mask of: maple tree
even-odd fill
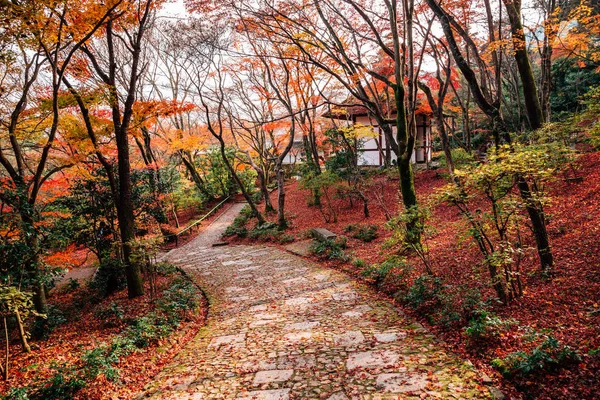
[[[6,92],[2,127],[3,139],[9,143],[7,152],[11,152],[10,156],[0,147],[0,163],[11,181],[0,195],[5,203],[10,204],[19,214],[22,224],[21,231],[30,250],[28,258],[24,263],[35,293],[34,302],[38,312],[43,313],[46,309],[45,286],[39,266],[39,236],[35,225],[38,219],[38,211],[35,207],[42,185],[55,174],[73,165],[74,161],[60,157],[54,157],[53,150],[56,143],[61,109],[61,82],[74,56],[99,29],[114,9],[115,1],[100,7],[93,2],[80,2],[76,5],[68,3],[40,2],[23,4],[9,2],[2,4],[2,13],[11,18],[11,23],[4,28],[4,40],[10,41],[4,49],[3,70],[5,82],[12,82],[14,93]],[[50,71],[50,86],[44,88],[40,81],[40,76],[47,65]],[[36,99],[33,97],[35,89],[47,92]]]
[[[120,10],[112,10],[107,19],[102,36],[82,46],[81,51],[89,61],[88,73],[83,76],[89,80],[95,74],[100,83],[105,86],[114,134],[116,139],[117,159],[117,172],[116,176],[112,163],[103,155],[98,147],[97,138],[91,119],[88,106],[81,92],[64,76],[62,80],[74,97],[79,107],[90,139],[95,148],[98,159],[106,170],[117,211],[123,256],[127,269],[127,281],[130,298],[143,295],[143,285],[140,266],[131,260],[131,246],[135,237],[134,216],[134,208],[131,195],[131,172],[129,146],[130,125],[134,114],[134,106],[139,82],[146,31],[150,29],[156,8],[160,6],[160,2],[149,0],[120,3]],[[123,57],[131,57],[131,65],[122,64]],[[116,76],[123,74],[125,82],[120,82]],[[127,41],[121,42],[121,35],[126,35]],[[106,61],[99,59],[100,55],[107,56]],[[76,72],[74,79],[82,79]],[[106,54],[100,53],[100,49],[106,49]]]

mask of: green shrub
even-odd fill
[[[94,380],[99,374],[103,374],[109,381],[116,381],[119,376],[119,370],[113,366],[119,362],[119,355],[112,351],[112,348],[103,345],[84,353],[82,357],[85,378],[88,380]]]
[[[469,321],[468,326],[464,330],[465,335],[473,342],[478,342],[484,340],[494,339],[498,337],[510,326],[516,323],[514,320],[504,320],[499,317],[489,313],[488,311],[482,310],[474,314],[476,315]]]
[[[377,229],[378,230],[377,225],[373,224],[364,225],[356,224],[351,224],[346,226],[344,230],[345,232],[350,233],[353,238],[361,240],[364,242],[370,242],[378,237]]]
[[[106,296],[114,292],[126,288],[125,266],[123,262],[116,258],[107,258],[102,261],[93,279],[90,283],[90,287],[97,290],[101,296]]]
[[[248,236],[250,239],[266,241],[276,241],[278,238],[280,233],[277,228],[277,224],[273,222],[267,222],[259,226],[254,227],[248,232]]]
[[[123,308],[116,303],[112,301],[110,304],[104,307],[100,308],[95,312],[95,316],[100,319],[103,320],[103,324],[108,327],[114,327],[119,326],[122,321],[123,321],[125,316]]]
[[[294,235],[290,234],[283,234],[279,236],[278,241],[281,244],[294,242],[296,238],[295,237]]]
[[[248,234],[248,230],[246,226],[248,222],[248,218],[245,214],[241,214],[235,218],[231,225],[226,228],[224,235],[227,236],[232,236],[236,235],[240,237],[244,237]]]
[[[442,282],[440,278],[427,275],[422,275],[415,279],[414,283],[408,289],[406,293],[402,298],[403,301],[412,308],[417,309],[440,303],[440,295],[443,289],[442,286]]]
[[[358,268],[364,269],[367,265],[366,261],[363,261],[365,260],[359,258],[355,258],[352,262],[353,266],[357,267]]]
[[[81,285],[80,285],[79,281],[76,280],[70,277],[67,283],[64,288],[64,292],[66,293],[70,293],[80,288]]]
[[[27,387],[22,387],[20,388],[11,388],[6,394],[1,397],[0,398],[2,400],[28,400],[32,399],[28,396],[27,391]]]
[[[374,264],[366,267],[361,273],[364,277],[373,280],[376,285],[381,285],[393,269],[397,269],[402,271],[406,271],[410,268],[403,257],[397,256],[393,256],[388,258],[383,262],[379,264]]]
[[[39,318],[35,319],[32,324],[31,334],[33,338],[40,339],[47,339],[52,332],[59,327],[67,322],[67,319],[64,312],[58,307],[49,303],[47,310],[45,319]]]
[[[476,160],[474,156],[462,148],[456,148],[451,150],[452,160],[455,166],[455,167],[459,167],[476,163]],[[440,167],[445,168],[447,167],[447,161],[443,154],[440,158]]]
[[[347,237],[342,235],[339,236],[338,235],[334,241],[335,246],[337,246],[342,249],[346,249],[347,247]]]
[[[178,268],[174,265],[170,263],[166,262],[160,262],[156,264],[156,269],[157,273],[163,276],[169,276],[174,274],[178,272]]]
[[[171,332],[173,328],[166,317],[153,312],[152,312],[144,316],[134,319],[131,325],[122,333],[126,338],[130,339],[132,344],[139,348],[146,348],[152,344],[156,344],[160,339],[167,336]]]
[[[126,356],[140,349],[135,345],[135,340],[127,336],[122,335],[118,335],[111,341],[110,346],[110,352],[118,357]]]
[[[553,336],[548,336],[541,344],[529,352],[520,351],[509,354],[506,358],[497,358],[492,361],[492,366],[495,368],[507,378],[516,377],[523,378],[536,373],[549,372],[572,363],[581,361],[581,357],[568,346],[562,345]]]
[[[333,240],[329,240],[317,241],[312,244],[310,250],[312,253],[317,255],[322,258],[331,259],[336,259],[341,261],[346,262],[350,261],[350,256],[343,251],[346,247],[346,242],[345,237],[341,236]]]
[[[165,290],[163,297],[159,298],[157,302],[157,310],[164,314],[168,318],[169,324],[177,326],[182,320],[186,320],[188,316],[188,312],[195,309],[198,305],[198,300],[195,286],[189,281],[181,278],[176,280],[172,286],[169,289]]]
[[[34,391],[25,397],[31,400],[42,400],[51,399],[70,400],[74,398],[74,395],[86,385],[85,381],[78,373],[75,367],[63,364],[61,365],[54,365],[55,372],[50,378],[40,383]]]

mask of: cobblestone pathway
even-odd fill
[[[487,388],[480,386],[476,374],[468,365],[442,350],[431,335],[366,286],[354,282],[341,273],[320,267],[274,248],[258,246],[207,247],[211,241],[200,237],[184,247],[168,254],[167,259],[185,268],[207,292],[211,307],[208,324],[155,379],[139,398],[172,399],[263,399],[268,400],[301,399],[330,399],[489,398]],[[235,206],[217,220],[210,240],[218,240],[215,231],[223,229],[240,209]]]

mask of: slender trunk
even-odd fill
[[[304,149],[306,156],[306,161],[308,166],[314,171],[315,175],[318,175],[322,172],[319,165],[318,154],[316,147],[313,143],[312,139],[307,136],[309,135],[303,135],[303,143]],[[321,204],[320,196],[321,196],[319,189],[313,189],[313,205],[318,206]]]
[[[284,171],[281,164],[281,159],[276,160],[276,168],[278,188],[278,230],[285,230],[287,227],[287,222],[285,218],[285,196],[286,198],[285,188]]]
[[[15,315],[18,327],[20,339],[21,340],[22,348],[24,352],[29,353],[31,352],[31,349],[27,341],[27,334],[25,331],[22,319],[18,310],[15,310]]]
[[[205,187],[204,182],[202,178],[196,169],[191,160],[187,159],[185,154],[181,154],[181,158],[183,163],[191,177],[198,190],[203,194],[211,201],[214,197]]]
[[[525,202],[527,211],[531,221],[533,233],[536,241],[537,249],[540,260],[540,264],[542,272],[548,275],[552,273],[554,263],[552,251],[549,242],[544,214],[540,204],[533,198],[528,183],[521,177],[519,177],[518,186],[521,196]]]
[[[257,172],[259,184],[260,189],[265,202],[265,213],[273,212],[275,210],[273,206],[270,198],[270,194],[266,183],[265,172],[260,168],[255,168]]]
[[[411,162],[411,157],[414,149],[415,139],[413,134],[415,130],[409,130],[406,112],[404,80],[404,69],[406,65],[401,56],[404,52],[401,51],[400,39],[398,33],[398,18],[396,6],[396,2],[392,1],[390,11],[390,20],[394,49],[394,72],[395,82],[393,86],[395,106],[396,106],[396,141],[398,145],[398,167],[400,179],[400,189],[405,210],[408,211],[417,206],[417,200],[414,182],[414,177]],[[410,220],[406,222],[406,228],[409,235],[408,240],[414,243],[419,243],[421,234],[419,231],[418,221],[414,220]],[[411,86],[415,82],[409,82]]]
[[[20,216],[26,231],[25,241],[30,252],[30,257],[27,262],[26,265],[31,278],[34,282],[33,301],[36,312],[40,314],[46,314],[48,306],[46,296],[46,289],[40,278],[39,245],[39,237],[34,225],[34,218],[30,209],[32,207],[27,203],[25,204],[20,204]],[[38,317],[42,323],[42,325],[45,325],[45,319]]]
[[[240,178],[238,176],[230,162],[227,156],[225,143],[222,138],[217,135],[212,134],[219,140],[220,146],[220,150],[221,156],[226,167],[242,193],[243,196],[251,209],[253,214],[257,219],[259,226],[264,224],[266,222],[263,216],[259,211]]]
[[[503,283],[498,274],[498,270],[495,264],[491,263],[490,256],[494,250],[484,236],[483,227],[478,223],[469,210],[463,208],[461,211],[466,217],[471,225],[472,229],[472,235],[485,259],[485,264],[487,265],[492,285],[502,303],[507,304],[507,297],[506,290]],[[454,181],[459,184],[458,180]],[[488,245],[485,245],[487,241]]]
[[[126,265],[126,274],[129,299],[144,295],[143,280],[140,265],[132,259],[132,243],[135,239],[135,233],[134,210],[132,198],[131,172],[130,165],[128,136],[126,131],[121,130],[115,134],[118,151],[118,157],[119,195],[117,211],[117,216],[121,237],[124,261]]]
[[[2,373],[3,377],[4,380],[8,380],[8,376],[10,352],[10,347],[7,320],[5,316],[3,319],[5,338],[6,343],[5,352],[5,364],[2,369]]]
[[[449,139],[447,134],[443,120],[438,116],[436,119],[436,126],[438,130],[440,137],[444,154],[446,159],[447,167],[451,176],[454,172],[454,166]]]
[[[551,55],[553,50],[551,45],[550,45],[546,36],[544,37],[544,48],[541,57],[541,87],[540,100],[543,116],[545,121],[550,121],[551,119],[550,99],[551,83]]]
[[[454,173],[454,167],[449,139],[446,131],[446,127],[444,123],[443,108],[443,97],[438,100],[440,104],[436,103],[431,90],[428,86],[418,81],[418,86],[425,94],[431,109],[433,111],[437,129],[440,137],[448,168],[451,175]]]
[[[148,182],[152,196],[152,202],[151,215],[159,225],[168,224],[168,220],[164,204],[159,194],[159,185],[160,179],[157,166],[150,148],[150,143],[149,134],[142,129],[144,140],[144,144],[136,137],[135,141],[138,146],[148,173]],[[161,225],[161,231],[164,237],[165,236],[169,235],[169,232],[165,231]]]
[[[542,125],[544,121],[543,113],[540,104],[535,79],[527,50],[527,45],[521,18],[521,7],[520,0],[503,0],[508,13],[511,29],[514,51],[514,56],[522,83],[525,106],[530,124],[532,129],[539,129]]]

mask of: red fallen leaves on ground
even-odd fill
[[[505,319],[514,318],[520,326],[527,326],[539,331],[547,330],[562,343],[569,346],[583,356],[582,362],[542,376],[531,376],[519,384],[522,392],[539,399],[587,399],[600,398],[600,357],[589,357],[588,352],[600,346],[600,254],[600,217],[597,200],[600,193],[600,152],[582,154],[576,162],[580,169],[577,174],[584,178],[583,182],[575,182],[559,176],[549,189],[552,200],[546,211],[550,218],[548,229],[555,260],[555,276],[550,280],[541,279],[536,272],[540,269],[532,238],[527,245],[532,248],[522,262],[524,296],[506,307],[499,305],[494,307],[494,313]],[[457,209],[445,204],[435,205],[430,223],[437,230],[428,240],[435,273],[455,288],[462,285],[481,289],[488,296],[494,295],[489,287],[486,273],[477,274],[473,271],[482,261],[481,255],[468,235],[465,223]],[[312,228],[322,227],[343,236],[346,225],[359,223],[378,224],[380,237],[369,243],[348,237],[348,250],[353,256],[371,263],[382,262],[388,254],[380,247],[392,233],[383,228],[385,218],[383,210],[379,207],[373,190],[367,191],[371,216],[365,219],[361,205],[357,201],[352,208],[347,200],[336,200],[339,220],[335,223],[326,223],[316,207],[308,207],[309,192],[300,188],[296,181],[286,185],[286,204],[291,224],[288,233],[301,237]],[[498,381],[513,399],[522,396],[508,382],[502,382],[499,374],[490,367],[490,360],[517,351],[531,349],[534,345],[525,341],[517,325],[495,342],[487,344],[486,348],[470,346],[461,329],[451,329],[429,324],[425,317],[407,308],[406,312],[417,318],[444,339],[448,347],[467,358]],[[423,202],[446,182],[440,170],[417,172],[416,185],[419,201]],[[384,175],[376,178],[377,189],[383,187],[386,204],[394,214],[398,211],[398,181],[390,180]],[[360,280],[360,270],[349,263],[342,264],[338,261],[324,260],[313,257],[313,261],[344,270]],[[419,261],[413,257],[408,259],[415,267],[415,274],[424,270]],[[387,282],[381,289],[387,293],[393,293],[395,288],[392,283]],[[250,239],[234,239],[235,242],[250,242]],[[272,195],[273,205],[277,195],[276,190]]]
[[[55,370],[50,367],[53,362],[79,365],[81,356],[86,351],[94,349],[103,342],[109,342],[125,327],[123,321],[116,326],[107,325],[96,312],[113,304],[122,307],[125,318],[135,318],[146,314],[154,308],[148,296],[128,300],[126,289],[115,293],[98,303],[92,304],[85,299],[90,295],[83,288],[69,293],[61,292],[53,293],[48,300],[50,304],[60,308],[69,320],[55,329],[46,340],[31,341],[32,353],[23,353],[15,340],[10,349],[11,354],[8,380],[0,382],[0,393],[6,393],[13,387],[22,387],[51,377]],[[116,366],[119,370],[119,382],[110,382],[101,375],[76,394],[76,399],[129,399],[146,385],[153,377],[197,332],[205,323],[207,311],[207,303],[203,298],[198,311],[190,321],[182,322],[177,331],[157,345],[152,345],[140,351],[121,358]],[[168,287],[173,278],[160,276],[156,279],[159,292]]]

